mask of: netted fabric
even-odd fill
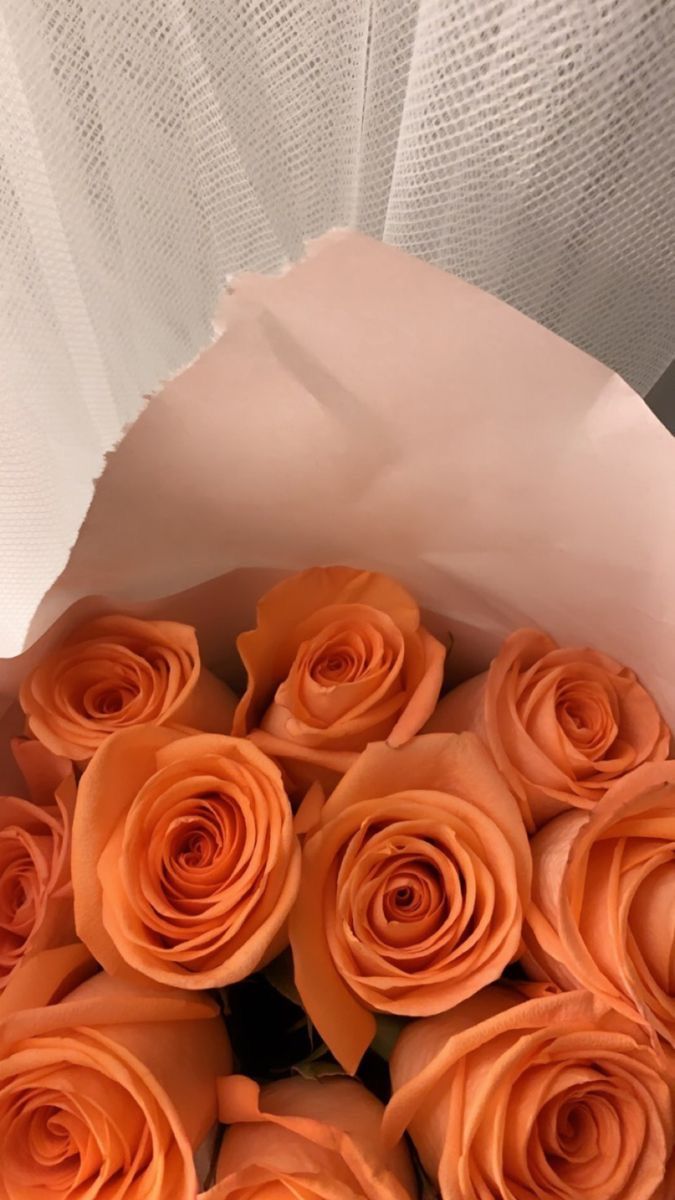
[[[0,235],[3,253],[1,322],[4,523],[0,631],[17,630],[29,591],[38,596],[64,562],[106,451],[141,407],[141,397],[191,357],[208,338],[214,301],[227,276],[245,268],[266,271],[301,253],[304,240],[335,225],[355,226],[471,280],[502,297],[618,370],[639,390],[646,391],[675,353],[675,5],[664,0],[0,0]]]

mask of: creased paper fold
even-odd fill
[[[279,278],[241,277],[218,309],[219,338],[151,401],[109,460],[67,568],[36,611],[28,641],[51,640],[86,612],[111,605],[193,620],[203,637],[207,659],[252,620],[255,596],[277,574],[314,563],[347,562],[393,573],[430,609],[435,631],[454,638],[450,669],[457,676],[484,664],[505,632],[521,624],[538,624],[563,642],[593,644],[634,667],[654,692],[671,724],[675,721],[675,442],[633,391],[606,368],[501,302],[427,264],[354,233],[334,232],[315,243],[304,261]],[[0,685],[7,697],[39,647],[0,666]]]

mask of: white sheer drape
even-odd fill
[[[434,262],[496,293],[612,366],[645,392],[675,352],[675,6],[663,0],[0,0],[0,231],[3,257],[0,326],[3,501],[0,652],[20,643],[25,613],[59,570],[80,522],[104,454],[139,409],[142,395],[191,357],[207,338],[214,301],[227,276],[244,268],[268,270],[301,253],[303,240],[334,225],[353,225]]]

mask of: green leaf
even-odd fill
[[[267,981],[282,995],[291,1002],[302,1008],[302,1001],[295,984],[293,961],[291,951],[287,949],[264,968],[263,974]]]
[[[231,1013],[227,989],[228,988],[224,987],[217,990],[216,993],[221,1004],[223,1016],[228,1017]]]
[[[388,1063],[401,1031],[406,1024],[406,1020],[387,1014],[378,1014],[376,1018],[377,1030],[370,1048]]]
[[[295,1063],[293,1069],[296,1074],[303,1076],[303,1079],[325,1079],[329,1075],[343,1075],[347,1073],[331,1058],[316,1058],[317,1050],[328,1055],[328,1049],[322,1044],[308,1057],[302,1062]]]

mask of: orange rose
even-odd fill
[[[27,677],[20,690],[20,702],[33,735],[56,754],[78,761],[87,760],[112,733],[131,726],[151,724],[172,724],[225,733],[229,732],[236,701],[230,690],[201,665],[196,633],[192,627],[169,621],[147,621],[119,614],[93,619],[70,636]]]
[[[194,1200],[199,1186],[192,1156],[217,1119],[216,1077],[232,1069],[228,1036],[214,1001],[144,983],[131,985],[99,973],[70,992],[73,981],[88,970],[81,945],[45,952],[24,965],[0,1000],[0,1190],[1,1200],[78,1200],[105,1196],[107,1200]]]
[[[514,990],[499,986],[489,988],[447,1014],[413,1023],[402,1032],[391,1060],[393,1094],[385,1118],[385,1133],[393,1142],[408,1127],[426,1171],[437,1181],[444,1200],[625,1200],[670,1200],[673,1191],[659,1191],[667,1171],[672,1181],[673,1093],[645,1031],[607,1008],[588,992],[578,991],[522,1000]]]
[[[70,872],[70,831],[75,799],[75,783],[71,762],[55,757],[38,742],[14,738],[12,748],[26,781],[31,800],[10,796],[0,796],[0,993],[25,957],[46,949],[74,941],[73,899]]]
[[[532,843],[534,866],[533,895],[525,934],[528,971],[565,987],[584,987],[627,1016],[649,1025],[675,1047],[675,762],[645,765],[613,785],[591,813],[573,811],[557,817],[535,836]]]
[[[392,747],[401,745],[420,730],[432,713],[442,685],[445,648],[421,626],[419,608],[405,589],[384,575],[338,566],[306,570],[276,585],[259,603],[257,629],[240,635],[237,645],[248,674],[248,686],[235,714],[233,732],[241,736],[250,731],[265,751],[290,763],[291,777],[304,783],[317,777],[317,769],[330,771],[324,780],[333,784],[368,743],[386,739]]]
[[[132,968],[160,982],[193,989],[221,986],[242,979],[284,947],[286,918],[297,893],[301,860],[290,805],[277,766],[249,741],[211,734],[184,735],[162,727],[141,727],[112,735],[97,752],[80,781],[73,831],[72,869],[77,932],[97,959],[112,975]]]
[[[289,924],[296,983],[309,1017],[343,1067],[353,1073],[376,1030],[371,1010],[403,1015],[429,1015],[453,1006],[496,978],[519,951],[523,913],[530,894],[531,856],[522,819],[514,800],[476,736],[422,735],[396,751],[383,743],[370,745],[342,780],[322,810],[318,828],[304,844],[301,887]]]
[[[254,1081],[239,1075],[222,1080],[219,1086],[221,1119],[230,1125],[224,1137],[218,1162],[216,1184],[201,1200],[334,1200],[412,1200],[417,1191],[414,1173],[406,1148],[401,1142],[392,1151],[385,1148],[381,1134],[382,1104],[359,1083],[339,1077],[316,1082],[293,1077],[260,1089]]]
[[[654,703],[632,671],[597,651],[585,648],[559,648],[552,639],[540,631],[523,629],[507,637],[488,671],[459,686],[442,700],[427,728],[430,732],[473,730],[482,737],[519,802],[530,831],[567,808],[592,809],[612,782],[646,761],[667,758],[671,736]]]

